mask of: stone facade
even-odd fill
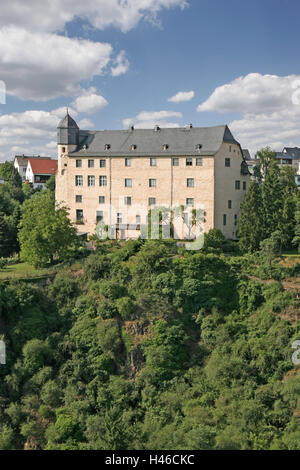
[[[71,221],[77,224],[78,232],[91,234],[95,233],[97,222],[113,227],[116,237],[127,238],[138,238],[141,234],[139,225],[147,225],[148,211],[154,207],[162,207],[173,208],[183,213],[173,222],[177,239],[190,238],[191,232],[181,221],[189,209],[188,203],[192,200],[194,208],[202,208],[205,213],[204,232],[208,231],[212,228],[220,228],[227,238],[236,239],[236,225],[241,203],[250,183],[249,174],[244,170],[244,161],[239,143],[234,140],[227,126],[223,126],[224,140],[210,144],[204,144],[202,152],[187,147],[185,152],[171,144],[172,130],[168,130],[170,145],[166,155],[156,150],[151,151],[152,141],[149,141],[149,149],[141,144],[135,148],[122,149],[110,147],[106,149],[90,146],[84,144],[88,131],[83,131],[82,142],[75,142],[68,143],[65,136],[58,138],[58,168],[56,182],[56,201],[69,207]],[[133,141],[135,132],[140,133],[136,138],[147,140],[148,131],[152,140],[157,137],[152,130],[142,131],[130,129]],[[183,137],[189,142],[188,130],[182,129]],[[206,135],[199,127],[199,139]],[[193,131],[193,139],[197,134],[197,127]],[[197,229],[192,227],[192,233],[196,234]],[[109,139],[110,135],[106,135],[104,142]],[[106,131],[123,133],[127,131]],[[212,134],[211,127],[206,133]]]

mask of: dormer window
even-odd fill
[[[168,150],[169,146],[168,144],[164,144],[163,146],[163,150],[165,151]]]
[[[196,146],[196,150],[199,150],[197,151],[201,150],[202,146],[202,144],[197,144]]]
[[[110,144],[105,144],[105,150],[110,150],[111,147]]]
[[[132,151],[136,150],[137,146],[138,145],[133,144],[131,145],[131,149]]]

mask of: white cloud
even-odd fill
[[[70,38],[53,34],[41,33],[32,33],[22,29],[11,26],[0,29],[0,47],[1,77],[6,83],[8,94],[13,95],[25,100],[38,100],[43,101],[63,95],[72,96],[80,93],[80,81],[85,80],[90,80],[96,75],[101,75],[111,59],[113,50],[110,44]]]
[[[169,122],[168,119],[171,118],[182,118],[182,113],[178,112],[169,111],[161,110],[163,111],[152,112],[144,111],[140,112],[137,116],[131,118],[127,118],[123,120],[123,127],[126,128],[133,125],[138,129],[142,129],[153,128],[156,124],[163,128],[172,128],[179,127],[179,124],[175,122]]]
[[[127,58],[126,59],[126,55],[125,51],[121,51],[114,61],[113,64],[115,64],[111,68],[111,75],[115,77],[124,74],[128,71],[129,67],[129,62]]]
[[[83,3],[82,0],[11,0],[8,2],[2,2],[1,7],[0,27],[13,24],[34,31],[40,31],[53,32],[62,31],[65,25],[77,17],[79,17],[87,21],[96,28],[101,30],[110,27],[114,27],[126,32],[134,28],[143,19],[152,21],[157,20],[157,16],[164,8],[169,9],[175,7],[185,8],[188,4],[188,0],[85,0]]]
[[[89,114],[93,114],[99,111],[103,108],[108,105],[107,100],[102,96],[95,93],[96,89],[92,87],[88,90],[85,91],[83,95],[79,96],[73,103],[73,105],[78,112],[83,112]]]
[[[177,103],[185,102],[189,101],[193,99],[195,95],[195,93],[194,91],[186,92],[181,91],[167,100],[170,102]]]
[[[94,123],[90,120],[85,118],[83,119],[78,122],[77,123],[80,129],[90,129],[94,127]]]
[[[84,80],[92,80],[95,76],[102,75],[110,65],[111,75],[116,76],[126,73],[129,67],[129,62],[123,50],[114,59],[112,46],[108,44],[58,35],[57,32],[63,32],[67,24],[76,18],[81,18],[85,27],[93,27],[97,29],[103,29],[114,26],[124,32],[131,30],[142,20],[158,21],[158,15],[162,10],[177,7],[183,8],[188,5],[187,0],[84,0],[42,0],[11,0],[1,4],[0,28],[0,48],[1,78],[6,84],[8,94],[26,100],[46,101],[61,96],[78,96],[81,92],[80,83]]]
[[[62,107],[49,112],[38,110],[30,110],[20,113],[16,113],[0,115],[0,145],[3,152],[2,160],[11,158],[17,153],[31,155],[56,156],[56,133],[57,126],[61,118],[65,115],[66,109]],[[72,108],[68,110],[72,116],[76,118],[77,112]]]
[[[274,75],[262,75],[258,73],[252,73],[244,77],[240,77],[229,83],[216,88],[210,97],[203,103],[198,106],[197,111],[234,112],[251,112],[258,113],[270,111],[275,111],[292,104],[293,84],[298,77],[293,75],[282,77]]]
[[[261,147],[268,145],[280,152],[284,146],[300,146],[300,104],[297,99],[300,85],[300,76],[293,75],[280,77],[275,75],[262,75],[258,73],[252,73],[244,77],[240,77],[232,82],[216,88],[209,98],[197,108],[199,112],[212,111],[220,113],[237,112],[241,114],[241,119],[237,119],[230,123],[230,128],[242,146],[251,150],[253,154]]]

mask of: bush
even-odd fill
[[[101,279],[108,276],[110,271],[110,262],[107,256],[96,254],[91,254],[87,259],[84,266],[85,275],[87,279],[96,280]]]
[[[223,245],[225,241],[225,237],[221,231],[222,230],[216,229],[211,229],[209,232],[204,234],[204,240],[203,251],[211,253],[218,253],[222,251]]]
[[[136,303],[129,297],[123,297],[116,300],[115,303],[120,315],[123,320],[129,320],[133,315],[136,311]]]
[[[4,258],[0,258],[0,269],[4,269],[8,264],[8,260]]]

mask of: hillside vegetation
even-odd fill
[[[202,251],[192,252],[177,247],[175,242],[151,241],[129,241],[124,243],[110,242],[99,244],[97,250],[81,261],[60,267],[55,278],[49,278],[47,285],[18,281],[0,282],[0,329],[7,348],[7,364],[0,367],[0,449],[296,449],[300,449],[299,403],[300,399],[300,368],[292,363],[292,342],[300,338],[298,293],[300,265],[296,260],[276,259],[265,246],[259,254],[240,256],[224,253],[224,248],[207,244]]]

